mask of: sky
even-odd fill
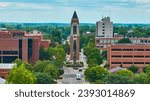
[[[45,23],[57,22],[62,23],[70,23],[73,13],[76,10],[79,19],[81,23],[94,23],[97,21],[101,20],[102,16],[103,17],[109,16],[114,23],[150,23],[150,0],[0,0],[0,22],[23,22],[30,23],[28,22]]]

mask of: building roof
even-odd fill
[[[115,68],[113,68],[109,69],[109,72],[112,73],[116,72],[120,70],[123,70],[125,68],[117,67]]]
[[[75,10],[72,18],[73,19],[78,19],[78,17],[76,12]]]
[[[150,44],[148,43],[133,43],[135,44],[131,43],[114,43],[110,45],[115,46],[123,46],[121,45],[128,46],[150,46]]]
[[[0,64],[0,69],[12,69],[15,64],[10,63],[4,64],[2,64],[4,63]]]
[[[6,80],[0,77],[0,84],[5,84],[5,82]]]

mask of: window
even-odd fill
[[[150,49],[146,49],[145,51],[150,51]]]
[[[144,62],[134,62],[134,64],[144,64]]]
[[[132,56],[122,56],[125,57],[134,57]]]
[[[143,56],[133,56],[139,58],[145,57]]]
[[[141,40],[139,41],[142,43],[145,41]]]
[[[150,62],[145,62],[145,64],[150,64]]]
[[[122,57],[118,55],[112,55],[112,59],[113,57],[117,58],[115,57]]]
[[[19,49],[19,59],[22,59],[22,39],[19,39],[19,47],[18,45]]]
[[[123,51],[133,51],[133,49],[123,49]]]
[[[105,43],[104,48],[107,48],[107,45]]]
[[[145,56],[146,58],[150,58],[150,56]]]
[[[104,42],[102,41],[104,40],[100,40],[100,43]]]
[[[137,49],[137,51],[144,51],[144,49]]]
[[[107,43],[107,40],[104,40],[104,43]]]
[[[3,63],[11,63],[15,61],[15,59],[19,58],[16,56],[4,56],[3,59]]]
[[[73,27],[73,34],[76,34],[77,32],[77,26],[75,24]]]
[[[112,49],[112,51],[123,51],[120,49]]]
[[[104,34],[105,34],[105,32],[101,33]]]
[[[121,64],[121,62],[112,62],[112,64]]]
[[[19,53],[17,52],[19,51],[3,51],[3,54],[14,54],[14,55]]]
[[[97,40],[97,43],[99,43],[99,40]]]
[[[123,64],[133,64],[133,62],[123,62]]]
[[[32,39],[28,39],[28,57],[29,59],[32,55]]]

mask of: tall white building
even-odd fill
[[[111,22],[109,17],[105,17],[100,20],[102,21],[98,21],[96,24],[96,37],[101,37],[108,38],[112,38],[113,36],[113,22]]]

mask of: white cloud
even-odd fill
[[[4,8],[10,6],[12,4],[10,3],[4,2],[0,2],[0,8]]]
[[[135,0],[137,4],[138,3],[145,4],[147,3],[150,3],[150,0]]]
[[[26,9],[36,9],[41,10],[48,9],[52,9],[54,8],[50,5],[46,4],[40,4],[30,3],[26,3],[12,2],[0,2],[0,8],[5,9],[19,9],[17,10],[21,9],[19,10]]]

